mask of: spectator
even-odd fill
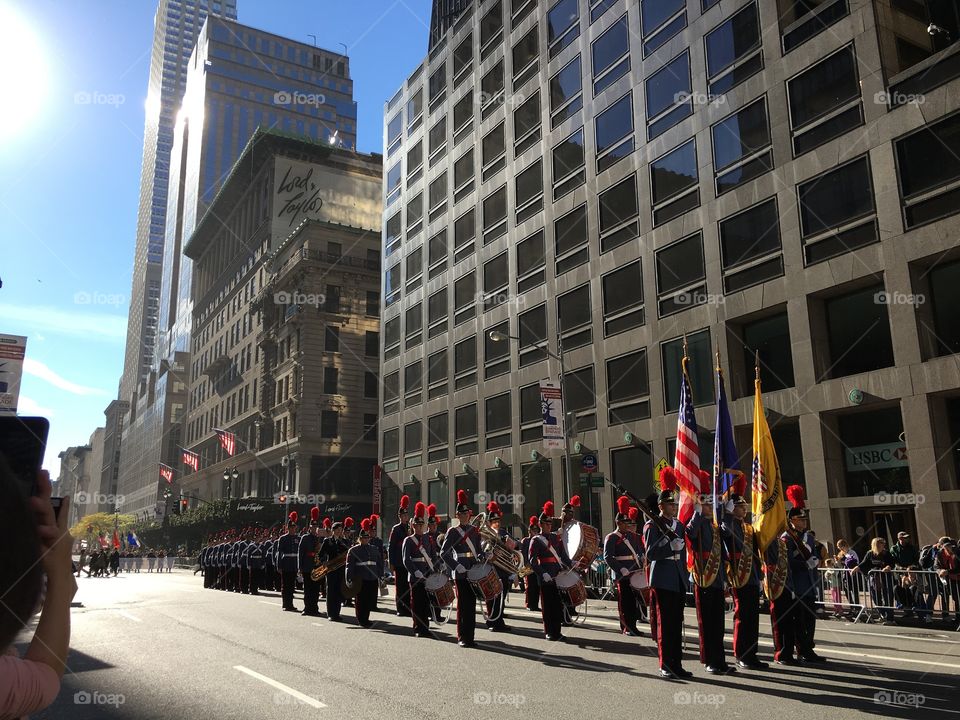
[[[940,594],[941,582],[935,571],[935,561],[940,549],[939,543],[938,544],[926,545],[921,549],[919,561],[919,566],[923,573],[922,577],[923,591],[926,596],[926,608],[932,613],[936,605],[937,600]]]
[[[48,474],[44,471],[38,478],[38,495],[28,500],[23,496],[18,481],[0,459],[0,525],[4,530],[5,540],[0,561],[0,630],[0,718],[14,718],[41,710],[51,704],[58,694],[69,647],[70,629],[70,605],[77,587],[72,571],[72,539],[68,531],[69,499],[65,497],[57,518],[50,503],[51,486]],[[35,612],[40,598],[44,572],[47,579],[43,605],[35,633],[24,658],[17,657],[13,642]]]
[[[80,552],[79,557],[79,561],[77,565],[76,574],[77,577],[80,577],[80,573],[83,569],[86,563],[87,557],[87,550],[86,546],[82,546]]]
[[[912,617],[915,612],[922,621],[929,622],[930,618],[926,607],[921,583],[915,572],[909,570],[904,572],[899,582],[894,589],[894,596],[898,606],[905,610],[905,617]]]
[[[841,586],[844,592],[847,602],[851,606],[849,611],[852,617],[854,612],[859,612],[856,608],[860,606],[859,595],[859,585],[858,578],[851,572],[858,567],[860,561],[857,553],[842,537],[836,540],[837,551],[836,558],[839,567],[844,568],[841,572]]]
[[[919,565],[919,553],[916,546],[910,542],[910,534],[904,531],[900,531],[897,536],[897,541],[890,550],[890,553],[894,559],[896,568],[905,569],[917,568]]]
[[[878,537],[871,540],[871,550],[867,552],[855,571],[866,575],[872,601],[884,619],[883,625],[894,625],[893,594],[893,579],[891,571],[895,562],[887,547],[887,541]]]
[[[948,537],[942,537],[938,542],[939,549],[937,553],[934,565],[937,574],[944,586],[944,594],[943,609],[945,616],[949,611],[949,602],[952,597],[955,617],[955,622],[960,622],[960,559],[957,554],[957,549],[955,541]]]

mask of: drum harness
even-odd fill
[[[589,606],[588,601],[586,598],[583,603],[584,607],[583,613],[578,613],[577,619],[573,620],[570,609],[565,602],[561,602],[564,622],[571,626],[582,626],[586,621],[588,616]],[[560,567],[564,566],[558,554],[553,546],[543,534],[539,536],[553,555]],[[556,578],[553,578],[553,583],[556,584]],[[571,567],[570,572],[576,572]]]
[[[431,574],[436,572],[433,562],[430,557],[428,552],[425,551],[424,546],[424,542],[418,538],[417,546],[419,551],[429,567]],[[430,614],[429,623],[440,626],[445,625],[449,619],[450,613],[448,612],[446,616],[442,616],[442,620],[438,621],[432,611]],[[428,593],[428,603],[432,610],[434,607],[433,602]],[[426,582],[426,577],[425,577],[422,582]]]

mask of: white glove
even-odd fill
[[[685,544],[683,538],[677,538],[670,541],[670,546],[673,551],[679,552],[683,549]]]
[[[455,569],[456,574],[461,574],[466,573],[466,569],[462,564],[458,564]]]
[[[731,499],[732,500],[728,500],[724,507],[725,507],[726,512],[731,513],[733,512],[735,506],[733,500]]]
[[[518,580],[518,576],[516,574],[512,574],[509,576],[509,580],[511,584],[516,582]]]
[[[628,575],[629,575],[629,571],[625,568],[621,568],[621,574],[624,578],[625,577]]]
[[[819,563],[819,558],[815,557],[808,558],[807,564],[810,569],[814,569],[818,567]]]
[[[415,577],[418,579],[422,579],[424,576],[422,572],[418,570],[418,571],[415,572]]]
[[[542,573],[542,578],[544,582],[551,582],[552,578],[550,574],[548,573]]]

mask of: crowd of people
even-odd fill
[[[94,548],[90,553],[85,546],[80,549],[79,558],[75,565],[75,573],[78,578],[81,572],[85,572],[87,577],[100,577],[117,576],[120,572],[137,574],[144,570],[149,573],[171,572],[178,557],[185,560],[188,556],[185,551],[176,552],[165,549],[146,548],[142,549]]]

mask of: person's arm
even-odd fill
[[[36,517],[42,552],[41,559],[47,578],[46,594],[35,634],[24,659],[40,662],[52,668],[59,678],[63,676],[70,637],[70,608],[77,586],[72,571],[72,553],[73,539],[69,532],[67,519],[70,511],[70,498],[64,496],[58,517],[54,515],[50,500],[52,489],[48,474],[44,470],[38,478],[39,493],[29,500]]]

